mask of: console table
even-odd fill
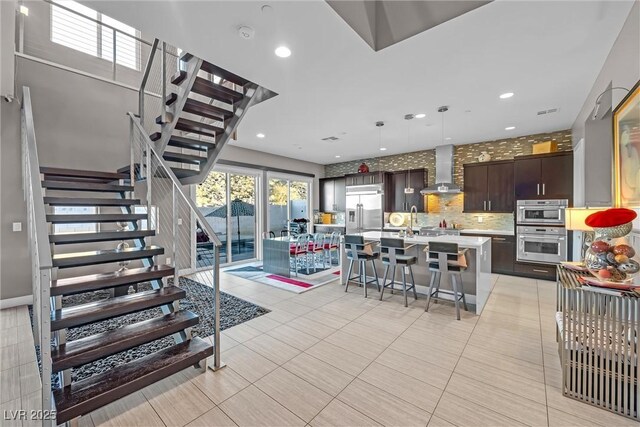
[[[557,294],[557,338],[562,371],[563,394],[567,396],[639,421],[640,396],[638,386],[638,370],[640,323],[640,291],[622,291],[583,285],[578,278],[586,273],[577,273],[558,265]]]

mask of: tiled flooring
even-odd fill
[[[438,304],[425,314],[423,297],[404,309],[400,295],[386,295],[381,303],[373,291],[366,300],[355,286],[346,294],[338,282],[298,295],[222,273],[223,290],[272,309],[271,313],[222,332],[222,357],[227,367],[215,373],[188,369],[82,418],[79,425],[112,426],[225,426],[229,425],[310,426],[414,425],[425,426],[575,426],[586,425],[617,426],[637,424],[627,419],[564,397],[559,389],[561,377],[555,339],[555,283],[495,275],[496,286],[481,317],[464,312],[462,321],[456,321],[452,304]],[[37,395],[37,377],[33,377],[35,355],[25,338],[28,319],[24,308],[2,311],[1,360],[2,410],[30,406]],[[0,425],[21,425],[2,421]]]

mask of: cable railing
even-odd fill
[[[131,165],[130,170],[131,182],[135,183],[136,197],[144,199],[149,217],[149,228],[155,229],[156,235],[149,239],[154,244],[164,247],[167,257],[164,261],[175,268],[173,283],[177,285],[191,281],[213,288],[213,313],[200,313],[201,318],[213,316],[214,369],[221,367],[220,356],[220,307],[219,274],[221,242],[212,227],[191,198],[177,178],[171,168],[156,149],[147,132],[136,115],[129,113],[131,129]],[[197,251],[196,247],[202,247],[203,242],[209,246],[206,256],[210,258],[206,263],[198,262],[199,257],[205,256]],[[204,269],[197,269],[197,265],[206,265]]]
[[[41,183],[40,172],[29,87],[23,87],[23,92],[21,114],[21,137],[23,168],[23,182],[24,196],[27,207],[27,228],[32,267],[33,321],[34,343],[40,348],[41,374],[41,407],[46,415],[52,407],[51,382],[52,367],[51,356],[51,319],[50,290],[51,282],[56,273],[52,265],[52,258],[48,235],[48,227]],[[43,419],[43,426],[47,421]]]
[[[146,64],[144,61],[152,51],[153,43],[142,38],[138,31],[83,6],[82,12],[50,0],[27,2],[28,14],[16,13],[16,51],[20,54],[72,70],[120,83],[138,89],[140,85]],[[168,62],[176,69],[178,61],[177,51],[167,50]],[[160,98],[162,92],[151,89],[147,94],[154,98]]]

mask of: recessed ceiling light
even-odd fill
[[[510,127],[505,127],[505,130],[514,130],[515,128],[515,126],[508,126]]]
[[[445,140],[450,140],[453,138],[449,137],[446,137]]]
[[[262,133],[260,133],[256,134],[257,139],[258,138],[262,138],[261,139],[266,137],[266,135]]]
[[[426,114],[422,113],[418,113],[420,114],[416,114],[415,117],[416,118],[420,119],[426,117]]]
[[[506,99],[511,97],[515,94],[511,92],[506,92],[508,93],[504,93],[499,96],[500,99]]]
[[[381,150],[379,151],[385,151],[388,149],[384,147],[383,147],[379,149]]]
[[[341,156],[340,155],[336,155],[335,158],[340,158]]]
[[[291,51],[288,47],[284,46],[280,46],[275,49],[275,53],[278,57],[285,58],[289,57],[291,55]]]

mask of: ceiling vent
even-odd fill
[[[559,111],[559,108],[550,108],[552,109],[538,111],[537,114],[538,116],[548,114],[555,113]]]
[[[331,137],[327,137],[320,139],[323,141],[334,141],[339,140],[339,138],[334,136],[329,136]]]

